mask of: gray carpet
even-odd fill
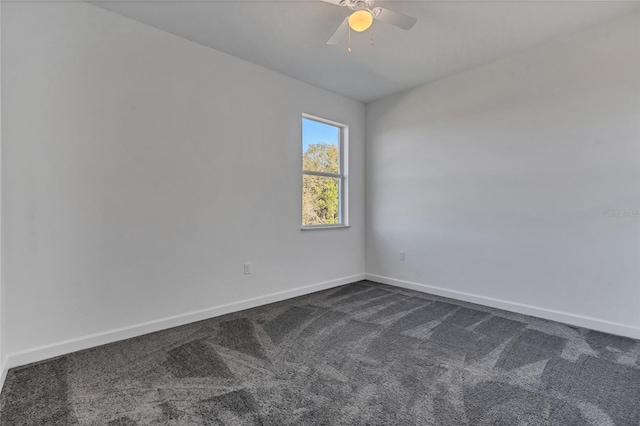
[[[367,281],[111,344],[10,371],[0,399],[0,424],[5,425],[496,425],[512,426],[521,425],[640,425],[640,342],[543,320],[390,287]]]

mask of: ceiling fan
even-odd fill
[[[375,0],[323,0],[326,2],[346,7],[353,11],[340,25],[329,39],[326,44],[330,45],[337,44],[344,36],[350,30],[361,32],[366,30],[372,26],[374,19],[407,30],[411,29],[417,21],[416,18],[380,7],[372,7]],[[373,44],[373,38],[370,43]],[[351,52],[350,45],[348,49]]]

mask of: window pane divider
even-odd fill
[[[303,174],[317,176],[325,177],[338,178],[343,178],[343,175],[341,174],[328,173],[324,172],[310,171],[303,170]]]

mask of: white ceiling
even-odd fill
[[[368,102],[543,43],[624,14],[638,12],[639,2],[599,1],[510,1],[497,2],[477,1],[379,1],[375,4],[419,18],[417,24],[408,32],[379,22],[374,24],[374,47],[369,47],[369,33],[352,33],[352,53],[347,52],[345,43],[328,47],[326,41],[348,13],[348,9],[320,1],[209,1],[134,1],[96,2],[99,6],[130,18],[320,87],[364,102]]]

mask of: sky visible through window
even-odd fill
[[[309,119],[303,118],[302,130],[303,136],[303,144],[302,149],[304,153],[307,149],[311,144],[316,144],[325,143],[338,146],[339,142],[339,134],[340,128]]]

